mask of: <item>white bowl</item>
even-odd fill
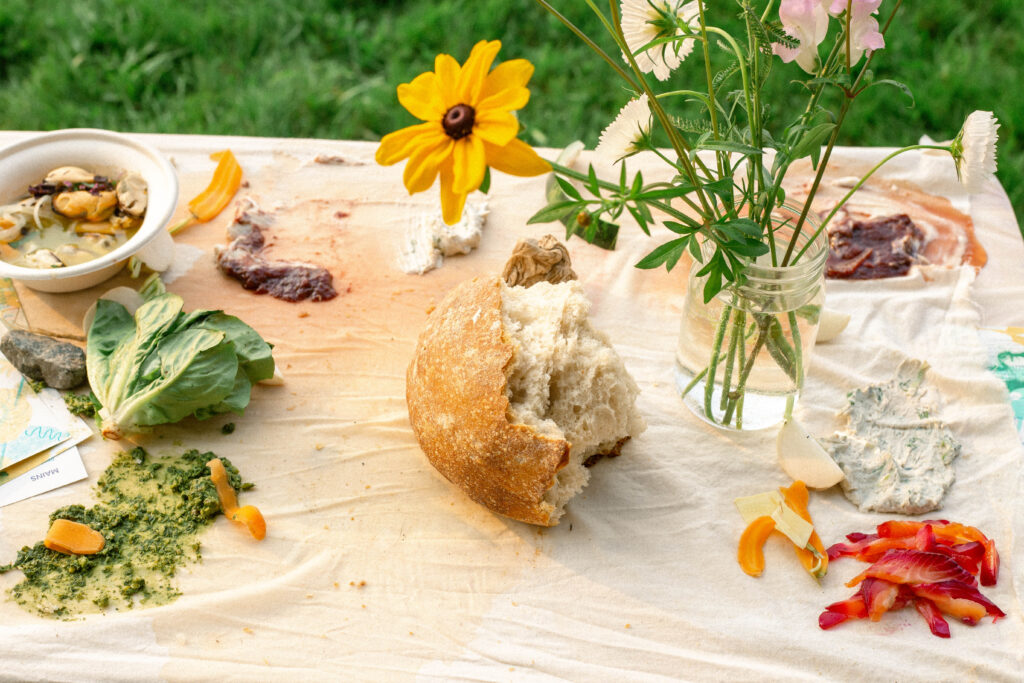
[[[148,207],[142,224],[127,242],[109,253],[82,264],[54,269],[39,269],[17,266],[0,260],[0,276],[17,280],[34,289],[47,292],[70,292],[93,286],[115,275],[131,257],[145,248],[165,250],[173,249],[173,242],[164,228],[175,210],[178,196],[178,181],[173,167],[156,149],[125,135],[100,129],[66,129],[43,134],[20,141],[0,150],[0,203],[8,203],[26,195],[29,185],[37,183],[52,169],[62,166],[79,166],[101,174],[119,171],[136,171],[145,179],[148,187]]]

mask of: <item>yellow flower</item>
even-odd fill
[[[402,180],[410,194],[429,189],[440,174],[442,211],[446,224],[459,222],[467,194],[479,188],[484,179],[487,166],[515,176],[536,176],[550,171],[550,165],[517,137],[519,122],[511,112],[526,106],[530,91],[525,87],[533,72],[533,65],[525,59],[507,60],[488,72],[501,46],[500,41],[479,41],[462,67],[451,55],[443,54],[436,56],[434,71],[424,73],[397,88],[399,103],[423,122],[385,135],[376,153],[377,163],[391,165],[408,157]]]

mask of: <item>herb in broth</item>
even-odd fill
[[[133,235],[144,219],[148,198],[146,183],[138,173],[130,172],[122,174],[116,183],[109,178],[77,167],[54,168],[40,183],[29,186],[27,195],[13,203],[0,206],[0,258],[15,265],[34,268],[60,268],[85,263],[110,252],[122,245]]]
[[[0,567],[0,573],[16,569],[23,572],[26,577],[9,591],[10,597],[25,609],[41,616],[65,619],[109,609],[129,609],[138,604],[152,606],[170,603],[180,594],[173,579],[177,568],[201,559],[198,535],[222,509],[206,463],[217,455],[192,449],[176,457],[153,459],[140,447],[118,455],[97,482],[98,504],[88,509],[79,504],[61,508],[50,514],[50,523],[59,518],[83,523],[102,534],[106,542],[102,551],[93,555],[65,555],[48,549],[40,542],[20,550],[14,563]],[[243,491],[252,485],[243,483],[237,469],[222,457],[232,487]]]

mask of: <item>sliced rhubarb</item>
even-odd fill
[[[908,549],[923,550],[917,546],[917,536],[894,538],[879,538],[867,544],[859,550],[855,556],[858,560],[869,563],[873,563],[882,557],[886,552],[896,549]]]
[[[972,586],[975,582],[974,577],[951,558],[943,554],[907,549],[894,549],[887,552],[863,572],[846,584],[853,587],[868,577],[883,579],[899,584],[936,583],[949,580],[957,580]]]
[[[914,548],[921,551],[926,551],[930,552],[934,551],[939,544],[938,543],[931,524],[925,523],[914,536],[915,541]]]
[[[862,583],[860,592],[866,605],[868,618],[872,621],[879,621],[884,613],[892,609],[900,593],[900,585],[881,579],[868,578]]]
[[[972,541],[972,542],[950,545],[937,544],[933,551],[948,555],[969,572],[973,575],[978,575],[980,565],[985,553],[985,547],[980,542]]]
[[[994,541],[990,540],[983,541],[984,553],[981,565],[980,583],[984,586],[995,586],[998,578],[1000,562],[998,553],[996,550]]]
[[[850,542],[846,543],[840,542],[834,544],[828,548],[827,553],[831,561],[842,557],[857,557],[862,550],[880,538],[874,534],[850,534],[846,536]]]
[[[1005,613],[975,588],[962,582],[953,580],[949,580],[936,583],[910,586],[911,591],[918,596],[930,600],[943,612],[957,618],[970,625],[976,624],[983,617],[987,615],[993,617],[993,621],[1005,616]]]
[[[866,618],[868,614],[867,607],[862,593],[860,591],[849,599],[831,604],[826,609],[819,617],[819,627],[824,631],[848,620]]]
[[[977,528],[958,523],[952,523],[945,520],[932,520],[919,522],[900,520],[891,520],[878,525],[877,532],[880,537],[897,538],[916,535],[920,529],[926,525],[932,526],[934,534],[940,542],[957,543],[972,541],[984,542],[989,539]]]
[[[950,638],[950,633],[949,626],[936,605],[929,600],[924,598],[918,598],[913,601],[915,609],[924,619],[933,635],[944,638]]]
[[[854,557],[859,560],[870,563],[874,562],[888,551],[894,549],[913,549],[925,551],[939,551],[939,545],[930,525],[922,525],[914,535],[894,537],[880,537],[876,535],[858,534],[858,540],[847,543],[836,543],[828,549],[829,558],[834,560],[840,557]]]
[[[915,535],[924,524],[923,522],[919,522],[902,520],[892,520],[877,525],[877,533],[879,537],[892,538],[911,536]]]

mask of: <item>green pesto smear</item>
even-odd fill
[[[153,459],[140,447],[118,455],[97,482],[98,503],[89,509],[77,504],[61,508],[50,514],[50,520],[67,519],[85,524],[104,535],[105,548],[95,555],[66,555],[47,549],[42,542],[20,550],[14,563],[0,567],[0,574],[13,569],[21,570],[26,577],[9,591],[10,598],[29,611],[42,616],[67,619],[83,614],[171,603],[180,593],[174,581],[175,571],[189,562],[201,560],[199,534],[221,512],[220,503],[206,463],[217,455],[190,450],[179,456]],[[237,491],[252,487],[243,483],[237,469],[222,457],[231,484]]]

